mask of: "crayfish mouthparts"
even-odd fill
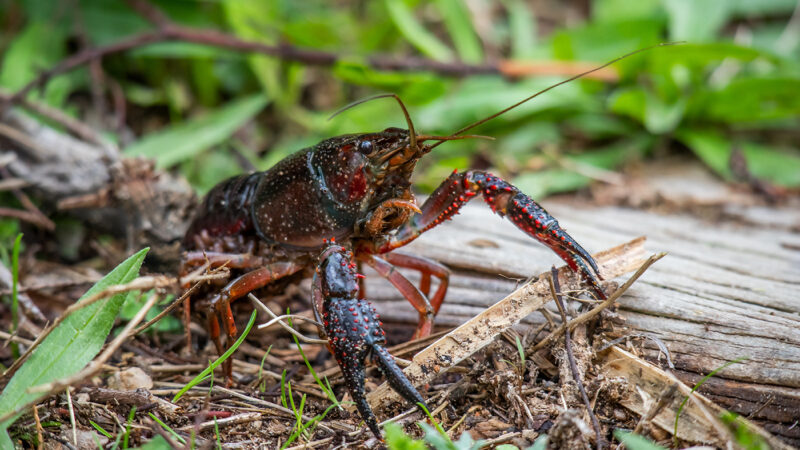
[[[427,406],[423,398],[407,378],[385,347],[386,342],[385,333],[375,308],[368,302],[357,297],[358,288],[358,275],[352,253],[335,244],[331,244],[322,254],[314,282],[315,306],[320,305],[323,324],[328,340],[328,345],[342,371],[346,387],[351,395],[361,416],[375,436],[381,440],[381,433],[374,414],[367,401],[364,388],[365,372],[365,362],[368,356],[375,362],[393,389],[409,402]]]

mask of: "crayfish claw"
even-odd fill
[[[427,404],[419,393],[407,378],[402,370],[397,364],[392,355],[382,346],[375,346],[373,354],[373,358],[377,363],[381,371],[387,379],[390,386],[405,399],[412,404],[421,405],[427,408]]]
[[[376,437],[381,438],[380,428],[366,398],[364,389],[365,369],[365,361],[370,355],[387,378],[390,385],[409,402],[425,404],[423,399],[385,348],[385,334],[382,329],[378,314],[369,302],[358,298],[357,293],[358,289],[357,274],[352,259],[352,254],[342,247],[332,243],[323,253],[313,283],[315,303],[321,303],[323,324],[328,340],[328,345],[342,371],[346,387],[350,393],[362,418]]]

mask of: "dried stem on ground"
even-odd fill
[[[583,376],[577,368],[571,344],[570,327],[566,326],[564,330],[565,348],[573,378],[578,387],[580,393],[586,407],[594,429],[597,449],[601,449],[605,447],[605,442],[602,436],[600,426],[596,416],[593,411],[592,405],[587,396],[582,380]],[[568,320],[565,307],[560,292],[557,269],[553,266],[551,269],[550,286],[551,295],[555,302],[561,316],[562,323],[568,324]]]

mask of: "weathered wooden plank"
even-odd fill
[[[687,214],[660,215],[630,208],[590,206],[551,201],[544,204],[589,252],[624,242],[638,235],[648,235],[647,250],[651,252],[665,251],[669,254],[651,269],[620,299],[620,313],[626,324],[603,337],[608,339],[641,332],[664,341],[677,368],[684,373],[706,374],[728,361],[742,357],[750,358],[725,370],[725,379],[739,383],[736,390],[719,388],[719,392],[707,391],[710,396],[726,397],[728,405],[767,423],[769,429],[791,439],[791,423],[775,424],[770,418],[800,417],[800,410],[780,413],[754,405],[754,399],[774,397],[773,405],[786,409],[798,404],[786,392],[800,388],[800,208],[768,208],[735,204],[736,214],[724,214],[727,219],[712,222]],[[436,323],[458,326],[513,290],[526,277],[546,270],[552,264],[562,264],[554,254],[493,214],[484,205],[473,204],[453,220],[429,232],[405,249],[443,262],[454,270],[450,291]],[[418,315],[386,282],[370,275],[367,289],[386,322],[414,323]],[[637,341],[647,357],[657,358],[659,351],[654,342]],[[540,323],[544,320],[537,312],[524,320],[528,323]]]

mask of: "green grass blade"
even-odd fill
[[[428,31],[416,20],[411,9],[401,0],[385,0],[385,5],[394,24],[405,38],[422,53],[438,61],[448,61],[453,59],[452,51],[444,44],[434,35]]]
[[[21,241],[24,234],[20,233],[17,236],[14,242],[12,253],[12,303],[11,307],[12,325],[11,334],[14,334],[18,328],[19,324],[19,317],[18,310],[19,306],[18,299],[19,260]],[[16,342],[12,342],[11,345],[13,358],[17,358],[20,356],[19,349],[19,344]]]
[[[179,399],[190,389],[200,383],[213,372],[213,370],[233,354],[249,333],[255,322],[257,314],[257,311],[254,310],[245,329],[233,345],[216,360],[212,363],[178,392],[172,400],[173,403]]]
[[[152,413],[148,413],[149,417],[152,419],[181,443],[184,444],[186,443],[185,439],[176,432]]]
[[[197,118],[193,118],[184,123],[173,125],[159,131],[150,134],[126,148],[123,152],[128,156],[142,156],[155,159],[159,167],[169,167],[179,162],[190,159],[205,150],[226,140],[267,105],[267,99],[262,93],[245,98],[233,101],[213,112]]]
[[[692,393],[693,393],[703,384],[717,373],[722,370],[734,364],[742,362],[749,359],[749,357],[743,357],[730,361],[715,369],[705,376],[691,389],[690,394],[685,397],[684,398],[677,412],[675,420],[674,426],[673,437],[677,440],[678,421],[682,412]]]
[[[298,338],[293,333],[292,336],[300,354],[308,369],[314,379],[321,389],[327,396],[332,403],[337,407],[340,407],[340,404],[335,395],[330,387],[325,385],[320,379],[306,356],[303,351]],[[288,325],[292,326],[291,319],[288,319]]]
[[[97,354],[104,344],[116,317],[128,293],[120,293],[105,300],[94,303],[76,311],[69,316],[44,339],[27,360],[14,375],[0,396],[0,415],[7,414],[36,399],[43,394],[35,392],[28,392],[29,388],[73,375],[84,368]],[[135,279],[148,250],[147,248],[133,255],[119,265],[84,294],[83,299],[103,290],[108,286],[127,283]],[[17,418],[15,417],[0,425],[0,431],[4,430]]]
[[[436,4],[441,14],[452,41],[462,61],[476,64],[482,62],[483,58],[483,52],[481,44],[475,31],[473,26],[473,22],[469,11],[463,0],[437,0]]]
[[[337,406],[335,405],[329,405],[324,412],[320,415],[318,415],[313,418],[293,432],[293,433],[281,447],[281,449],[285,449],[289,445],[295,440],[304,432],[310,428],[315,427],[320,421],[324,419],[331,410]]]
[[[129,412],[128,419],[126,423],[125,432],[123,436],[122,445],[122,449],[127,449],[130,435],[130,431],[131,425],[135,416],[136,406],[134,405]]]
[[[526,3],[520,0],[504,0],[503,3],[508,11],[509,28],[512,58],[517,59],[530,59],[535,56],[536,48],[536,42],[537,24],[532,12]]]
[[[665,448],[640,435],[629,432],[625,432],[618,429],[613,433],[616,438],[630,450],[666,450]]]
[[[166,440],[160,435],[157,435],[147,443],[137,448],[139,450],[172,450],[172,448]]]
[[[112,440],[114,439],[113,435],[112,435],[101,426],[95,422],[91,420],[89,420],[90,424],[99,432],[109,439]]]

